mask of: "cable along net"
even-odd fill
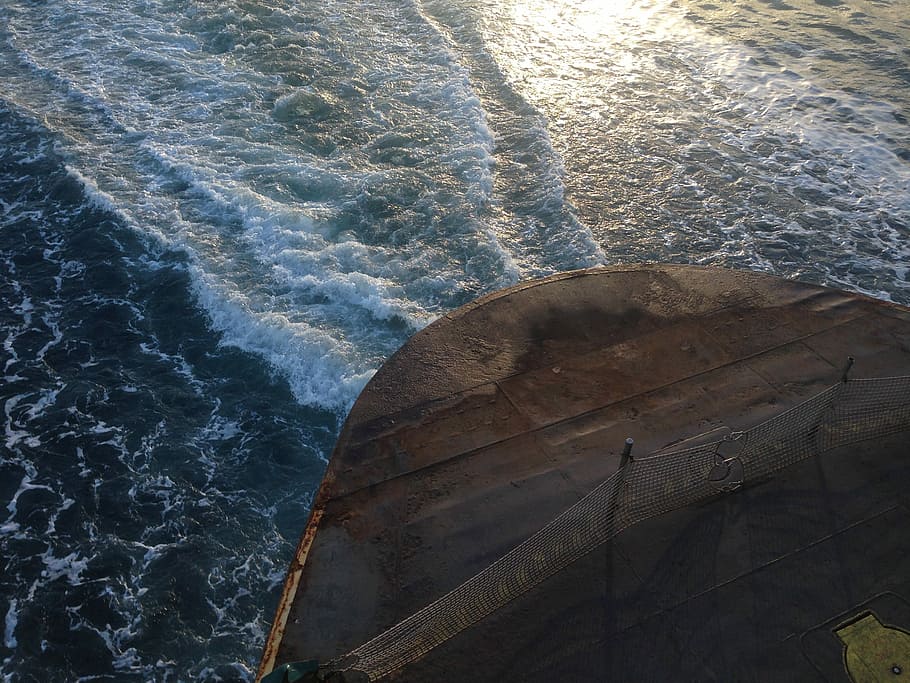
[[[910,376],[888,378],[850,380],[834,385],[798,405],[746,431],[696,447],[661,452],[642,458],[631,459],[590,493],[519,545],[447,594],[330,664],[329,668],[359,671],[374,681],[406,665],[511,602],[634,524],[699,502],[740,485],[761,479],[822,452],[857,442],[881,437],[910,428]],[[723,456],[721,446],[736,441],[737,456]]]

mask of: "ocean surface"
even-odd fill
[[[668,261],[757,269],[910,304],[910,5],[904,0],[136,0],[2,0],[0,14],[0,674],[4,681],[251,681],[294,547],[346,412],[375,369],[415,331],[476,296],[527,278],[598,264]]]

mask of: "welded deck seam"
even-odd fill
[[[350,496],[364,492],[373,492],[376,488],[397,480],[453,463],[488,449],[527,435],[535,436],[545,430],[591,416],[607,408],[619,407],[623,404],[667,389],[678,384],[719,371],[738,364],[744,364],[754,373],[748,362],[791,345],[796,344],[874,315],[874,312],[866,312],[855,317],[763,350],[692,374],[645,391],[630,395],[616,401],[602,405],[566,418],[533,427],[527,431],[460,452],[442,460],[435,461],[375,482],[333,496],[328,500],[339,501]],[[768,383],[764,377],[755,372],[757,377],[767,384],[773,390],[779,393],[779,389]],[[512,399],[503,390],[502,392],[514,407]],[[495,381],[480,386],[499,383]],[[701,326],[700,320],[697,324]]]

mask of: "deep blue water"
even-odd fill
[[[910,303],[907,260],[910,217],[910,17],[902,0],[757,2],[423,0],[304,2],[145,0],[128,6],[103,0],[7,0],[0,8],[0,350],[3,436],[0,440],[0,674],[6,680],[248,680],[252,677],[290,558],[345,413],[374,370],[417,329],[475,296],[529,277],[601,263],[676,261],[758,269]]]

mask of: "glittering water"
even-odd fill
[[[900,0],[681,1],[659,0],[396,0],[281,3],[165,0],[135,2],[7,0],[0,8],[0,356],[3,369],[0,451],[0,664],[4,680],[247,680],[252,676],[286,568],[345,412],[377,366],[414,332],[439,315],[481,294],[525,278],[600,263],[667,260],[755,268],[910,303],[907,263],[910,216],[910,18]]]

